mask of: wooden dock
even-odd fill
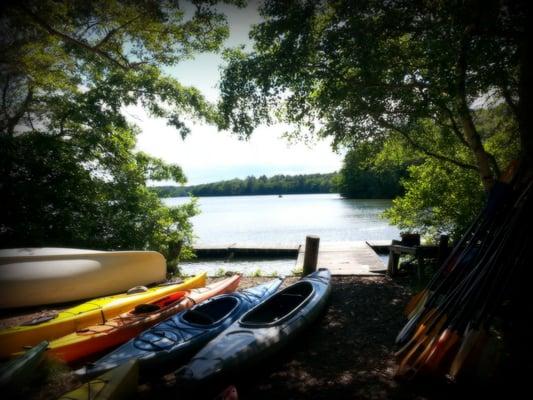
[[[332,275],[373,275],[386,272],[387,267],[376,253],[366,242],[360,241],[354,241],[350,242],[320,242],[318,258],[318,268],[327,268],[331,271]],[[304,260],[305,247],[301,245],[296,264],[296,269],[302,269]]]
[[[386,242],[376,241],[370,243],[370,245],[363,241],[335,242],[321,242],[319,247],[318,266],[330,269],[333,275],[373,275],[386,272],[387,266],[371,247],[376,247],[378,251],[382,245],[385,249]],[[295,269],[302,269],[305,249],[305,245],[280,245],[276,244],[260,245],[230,243],[218,245],[199,245],[194,247],[198,258],[245,258],[249,257],[260,258],[294,258],[296,262]]]
[[[247,244],[229,243],[231,244],[209,245],[199,245],[194,247],[194,250],[198,258],[209,258],[248,257],[281,258],[296,258],[299,252],[301,245],[287,245],[273,244],[269,245]]]

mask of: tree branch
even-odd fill
[[[451,110],[444,104],[437,104],[437,106],[441,107],[447,115],[451,123],[451,127],[456,136],[462,144],[466,146],[467,148],[471,148],[470,147],[459,127],[455,119]]]
[[[33,90],[29,87],[25,98],[18,111],[11,117],[8,116],[7,121],[7,133],[12,136],[14,131],[15,126],[16,126],[22,117],[23,117],[27,110],[29,105],[33,98]]]
[[[62,32],[57,30],[51,26],[45,21],[37,15],[27,8],[22,5],[18,5],[23,11],[25,13],[31,17],[36,23],[44,29],[50,34],[59,37],[64,40],[68,42],[95,54],[109,61],[118,67],[125,70],[130,68],[130,64],[123,64],[118,61],[110,55],[105,52],[82,41],[68,35]]]
[[[467,59],[468,50],[472,26],[467,26],[461,40],[458,57],[455,70],[456,76],[456,83],[455,104],[457,108],[457,112],[461,122],[466,140],[476,160],[478,168],[477,168],[485,190],[489,191],[494,182],[495,176],[494,172],[491,168],[491,163],[490,158],[485,149],[475,125],[468,105],[466,91]]]
[[[519,114],[518,108],[518,105],[515,103],[507,86],[503,85],[499,88],[501,88],[504,99],[506,103],[509,107],[515,116],[517,119]]]
[[[3,87],[2,94],[2,112],[7,115],[8,115],[7,108],[7,93],[9,89],[10,80],[10,76],[8,74],[6,77],[5,83]]]
[[[412,147],[431,157],[438,159],[438,160],[451,163],[459,167],[466,169],[478,171],[478,169],[476,166],[459,161],[443,155],[439,154],[427,149],[423,146],[415,141],[406,131],[397,127],[382,119],[378,119],[378,122],[386,128],[397,132],[401,134],[408,142]]]
[[[136,20],[140,18],[142,15],[137,15],[137,16],[133,18],[121,25],[115,28],[110,30],[102,40],[92,47],[97,50],[101,48],[104,44],[110,40],[112,36],[113,36],[120,30],[124,28],[132,23]]]

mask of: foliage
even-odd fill
[[[344,159],[343,166],[339,172],[338,181],[337,183],[341,196],[351,198],[395,198],[403,193],[400,183],[400,178],[406,174],[406,168],[403,162],[398,165],[388,165],[380,166],[375,162],[375,158],[381,151],[382,145],[372,142],[361,142],[348,151]]]
[[[415,230],[420,233],[435,236],[442,233],[451,234],[453,238],[458,236],[466,229],[477,213],[483,203],[484,195],[483,189],[476,174],[471,171],[465,171],[455,166],[444,165],[432,159],[426,159],[424,164],[409,166],[409,178],[403,180],[406,194],[392,201],[394,206],[383,214],[400,229],[410,231]]]
[[[174,79],[162,74],[161,68],[191,57],[196,52],[217,50],[228,33],[225,18],[214,9],[212,1],[196,1],[190,16],[174,1],[151,2],[106,1],[38,1],[24,0],[3,5],[0,21],[0,50],[3,55],[0,67],[0,86],[3,98],[0,109],[0,196],[3,202],[0,232],[3,247],[38,246],[70,246],[109,249],[153,249],[163,252],[171,262],[181,242],[186,252],[192,236],[192,229],[188,219],[197,212],[195,202],[173,209],[166,208],[146,185],[147,180],[173,180],[184,184],[185,178],[180,167],[135,151],[137,128],[126,120],[122,112],[126,106],[141,105],[153,116],[163,117],[184,136],[189,132],[183,117],[214,122],[215,118],[213,107],[207,103],[197,89],[184,86]]]
[[[221,267],[217,269],[214,274],[214,277],[221,277],[225,276],[226,272],[227,271],[223,268]]]
[[[334,173],[329,174],[320,174],[298,175],[291,176],[287,175],[278,175],[268,178],[264,175],[257,178],[251,175],[245,179],[236,179],[192,186],[168,186],[152,187],[151,189],[161,197],[176,197],[193,195],[196,196],[221,196],[244,195],[265,195],[319,193],[328,193],[336,191],[335,179],[337,175]]]
[[[456,238],[468,227],[484,204],[485,194],[483,188],[475,171],[467,170],[452,164],[445,164],[420,152],[402,152],[406,147],[401,136],[391,137],[374,160],[377,165],[386,166],[397,165],[399,161],[409,164],[408,175],[401,180],[406,193],[393,201],[393,207],[384,213],[389,220],[404,230],[420,232],[434,237],[442,233],[449,234]],[[502,104],[493,108],[476,110],[474,114],[486,142],[494,153],[500,165],[506,165],[518,155],[518,140],[516,122],[510,117],[508,108]],[[471,154],[452,137],[440,143],[435,141],[430,145],[437,151],[451,151],[459,158],[467,159]],[[431,131],[429,124],[426,128],[426,133]],[[429,141],[434,135],[429,134],[427,140]]]
[[[221,125],[244,137],[250,135],[258,124],[281,120],[296,125],[294,136],[309,131],[320,136],[332,136],[336,145],[354,147],[372,141],[393,142],[405,148],[402,152],[411,153],[424,164],[430,157],[441,172],[452,170],[468,175],[476,174],[486,192],[501,171],[505,144],[486,134],[475,110],[481,106],[490,109],[501,103],[510,118],[506,123],[517,127],[516,154],[530,162],[533,151],[531,128],[531,87],[530,43],[528,36],[530,8],[525,1],[492,1],[488,3],[475,0],[438,2],[367,0],[294,1],[266,0],[260,9],[264,21],[254,26],[250,34],[254,42],[253,50],[234,49],[226,51],[227,64],[222,77]],[[476,191],[466,203],[479,199]],[[470,179],[460,179],[465,185]]]

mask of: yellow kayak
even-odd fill
[[[0,330],[0,358],[6,358],[15,353],[22,351],[27,346],[33,346],[44,340],[52,340],[92,325],[105,323],[109,319],[132,309],[137,305],[156,300],[177,291],[205,286],[207,274],[205,272],[177,284],[157,286],[143,292],[130,294],[126,293],[98,298],[63,311],[45,321],[36,320],[25,324]]]
[[[61,396],[58,400],[111,400],[132,398],[136,392],[138,381],[138,374],[139,370],[137,360],[132,360],[84,384],[78,388]]]

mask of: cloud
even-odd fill
[[[205,183],[237,177],[242,178],[251,175],[299,174],[332,172],[341,168],[342,156],[333,152],[328,141],[320,141],[309,147],[302,143],[290,145],[280,135],[289,128],[283,124],[259,127],[248,141],[241,141],[236,136],[226,132],[218,132],[214,126],[198,124],[192,127],[192,133],[183,141],[174,128],[167,126],[165,120],[152,118],[140,106],[125,109],[128,120],[139,126],[142,132],[138,137],[137,149],[148,153],[169,162],[179,164],[183,169],[190,184]],[[185,61],[176,66],[163,70],[168,74],[179,80],[182,84],[197,87],[209,101],[216,102],[219,98],[218,84],[222,59],[219,54],[207,53],[197,55],[194,59]],[[224,45],[229,48],[242,44],[251,49],[251,41],[247,38],[251,26],[261,21],[257,8],[259,4],[255,1],[251,1],[246,8],[240,9],[231,5],[218,5],[219,9],[227,16],[230,29],[230,36]]]
[[[235,135],[225,132],[220,132],[213,126],[202,124],[193,124],[191,133],[184,141],[175,129],[167,125],[164,119],[150,117],[142,107],[128,107],[126,114],[129,120],[141,128],[141,132],[138,137],[137,148],[163,160],[180,165],[188,177],[189,183],[193,184],[209,182],[237,177],[241,178],[250,175],[298,174],[334,172],[341,167],[342,156],[333,152],[329,141],[322,140],[309,147],[303,143],[289,144],[281,135],[287,129],[287,125],[261,126],[248,141],[239,140]]]

